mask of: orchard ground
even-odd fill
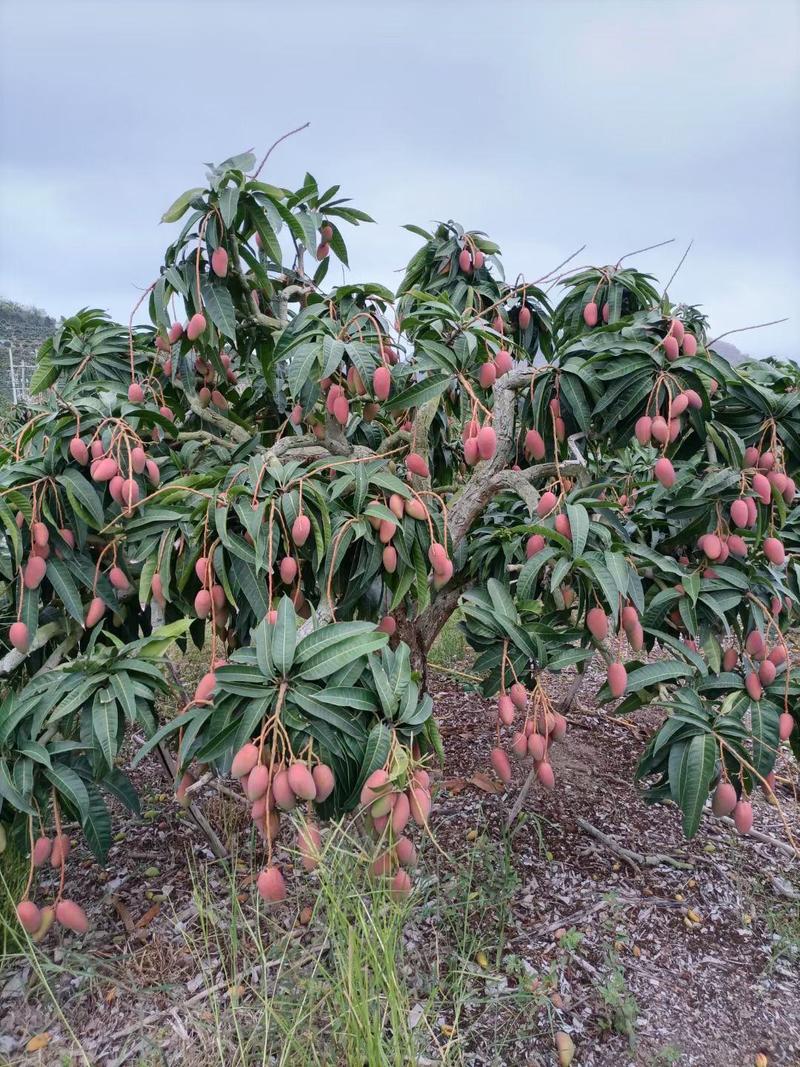
[[[217,861],[188,815],[175,819],[171,788],[153,755],[134,774],[144,800],[141,818],[118,810],[118,833],[105,869],[79,844],[67,874],[67,892],[86,902],[93,928],[86,939],[55,930],[35,955],[7,943],[0,979],[0,1063],[177,1065],[312,1064],[556,1064],[555,1032],[571,1034],[577,1065],[791,1065],[800,1062],[800,887],[797,864],[779,845],[787,839],[779,810],[757,797],[755,828],[778,843],[739,837],[731,827],[707,815],[693,841],[684,841],[677,808],[646,808],[632,783],[637,756],[664,715],[650,707],[630,722],[616,720],[590,700],[602,678],[592,671],[569,717],[569,743],[554,750],[555,792],[532,789],[510,831],[505,820],[526,774],[517,763],[513,788],[503,793],[488,768],[487,724],[494,720],[494,704],[454,685],[453,675],[431,670],[431,683],[447,759],[437,771],[432,840],[416,834],[421,859],[411,899],[398,905],[366,879],[367,855],[351,822],[325,830],[325,859],[313,876],[296,869],[286,903],[259,912],[253,880],[261,858],[247,819],[233,799],[210,790],[199,793],[199,803],[234,855],[233,865]],[[434,658],[451,668],[463,649],[450,626]],[[782,804],[791,829],[800,836],[798,807]],[[789,796],[779,765],[778,798]],[[281,862],[290,870],[293,856],[283,848]],[[569,674],[548,684],[570,687]],[[623,857],[614,844],[639,855]],[[585,823],[612,841],[598,840]]]

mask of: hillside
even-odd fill
[[[33,371],[37,349],[55,327],[57,321],[37,308],[27,307],[0,297],[0,396],[10,401],[25,395]]]

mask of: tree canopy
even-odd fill
[[[653,277],[627,264],[557,268],[509,284],[495,242],[450,220],[424,231],[396,294],[377,283],[324,286],[332,260],[349,268],[345,231],[373,219],[308,174],[297,191],[263,182],[251,153],[209,168],[205,184],[178,196],[161,221],[180,226],[143,301],[150,325],[122,325],[87,307],[61,323],[39,352],[32,403],[6,420],[0,470],[0,578],[7,644],[0,721],[0,821],[24,847],[76,820],[99,858],[111,842],[108,796],[137,805],[119,753],[131,729],[148,735],[137,760],[160,744],[175,743],[180,796],[199,769],[227,774],[236,756],[257,825],[271,850],[280,809],[309,800],[323,819],[367,803],[379,832],[403,795],[411,816],[424,823],[431,803],[426,766],[440,749],[425,665],[436,635],[458,607],[484,695],[498,698],[498,723],[487,731],[486,755],[506,785],[512,780],[508,752],[530,761],[543,787],[554,785],[548,746],[564,738],[568,722],[547,694],[547,676],[604,657],[609,678],[596,697],[626,715],[655,701],[668,712],[639,764],[647,800],[678,803],[687,836],[695,832],[711,791],[717,813],[733,813],[742,831],[753,821],[748,796],[759,783],[767,790],[780,741],[797,742],[797,686],[790,673],[785,636],[796,618],[800,581],[795,477],[800,466],[800,375],[795,365],[769,360],[732,366],[717,353],[699,307],[673,304]],[[203,648],[208,672],[178,715],[160,723],[156,702],[175,689],[167,652]],[[402,834],[399,817],[386,832]]]

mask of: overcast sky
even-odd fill
[[[398,227],[450,218],[489,233],[502,247],[507,276],[538,277],[586,241],[579,263],[611,263],[626,251],[673,236],[677,242],[634,261],[667,279],[690,238],[695,244],[673,287],[672,298],[704,304],[715,333],[787,315],[789,323],[729,339],[754,355],[800,356],[800,0],[627,0],[359,2],[233,2],[0,0],[0,294],[60,316],[87,305],[104,307],[125,321],[141,290],[155,278],[163,249],[174,229],[157,225],[162,212],[182,189],[203,183],[203,164],[251,147],[262,151],[281,133],[308,120],[312,126],[274,151],[264,178],[296,187],[308,168],[324,186],[336,182],[379,222],[348,235],[354,280],[378,280],[392,286],[419,240]]]

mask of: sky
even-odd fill
[[[451,218],[488,233],[502,248],[507,276],[535,279],[586,243],[575,265],[613,263],[625,252],[673,237],[674,243],[629,261],[667,281],[690,240],[694,244],[670,291],[673,300],[702,304],[715,334],[786,316],[789,322],[728,338],[751,355],[800,358],[800,0],[594,0],[327,2],[132,0],[111,2],[0,0],[0,295],[62,316],[86,305],[105,308],[125,322],[142,289],[152,281],[175,228],[158,224],[163,211],[183,189],[203,184],[204,164],[252,147],[262,153],[281,133],[308,121],[311,126],[274,150],[262,178],[296,188],[308,169],[324,187],[336,183],[379,223],[347,234],[353,281],[377,280],[394,288],[420,240],[399,227]]]

